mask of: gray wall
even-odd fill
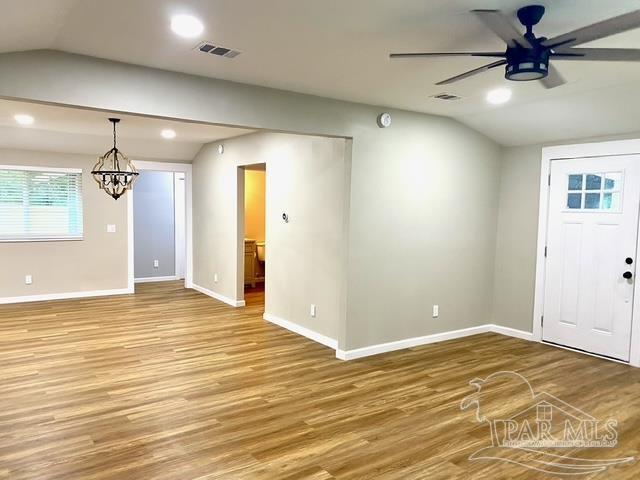
[[[496,249],[493,323],[529,332],[532,331],[533,302],[534,294],[539,193],[541,152],[542,147],[538,146],[516,147],[503,149],[500,173],[501,178]]]
[[[437,117],[417,116],[398,119],[397,126],[365,136],[366,141],[354,141],[353,152],[349,249],[347,329],[345,348],[349,349],[488,323],[491,315],[499,177],[499,149],[493,142],[465,127]],[[440,317],[432,318],[433,304],[440,305]]]
[[[174,174],[170,172],[141,171],[134,188],[134,275],[136,279],[175,276],[175,213],[174,190]],[[158,260],[159,268],[154,268],[154,260]]]
[[[346,218],[348,214],[348,163],[345,159],[346,140],[340,139],[273,133],[257,133],[224,141],[224,153],[220,155],[217,149],[218,142],[205,146],[193,163],[194,253],[194,283],[232,299],[241,300],[243,270],[237,275],[238,250],[243,251],[243,242],[238,243],[238,231],[244,229],[243,215],[244,195],[238,189],[238,177],[244,178],[237,166],[255,163],[266,163],[266,287],[265,312],[305,327],[333,339],[338,338],[345,307],[339,302],[345,291],[342,268],[346,263]],[[311,304],[317,305],[317,315],[312,318],[309,313]],[[283,222],[282,215],[285,211],[289,216],[289,223]],[[218,282],[213,281],[217,272]]]
[[[24,242],[0,243],[0,298],[9,297],[93,291],[126,289],[128,285],[127,258],[127,196],[115,201],[98,188],[90,172],[96,160],[95,156],[19,150],[0,150],[0,164],[35,166],[79,168],[83,171],[82,191],[83,205],[84,237],[82,241]],[[107,224],[116,224],[116,233],[107,233]],[[33,275],[33,285],[25,285],[26,274]]]
[[[327,99],[50,51],[0,54],[0,96],[241,126],[305,133],[352,137],[351,160],[351,186],[348,235],[347,294],[339,301],[345,304],[348,322],[341,321],[339,340],[341,348],[351,348],[487,323],[491,317],[498,188],[499,148],[493,142],[452,119]],[[394,117],[392,128],[379,129],[376,124],[377,114],[388,109]],[[431,303],[442,305],[440,319],[430,319]],[[195,238],[195,243],[207,240]]]

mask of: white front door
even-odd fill
[[[640,198],[640,156],[613,156],[596,158],[553,160],[551,166],[550,189],[542,340],[626,361],[629,359],[638,226],[638,214]]]

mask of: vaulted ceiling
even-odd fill
[[[528,2],[513,0],[113,0],[0,0],[0,52],[47,48],[328,97],[454,117],[506,145],[534,143],[593,136],[620,134],[640,130],[640,97],[635,93],[640,76],[640,63],[557,62],[569,84],[548,91],[536,83],[506,82],[500,69],[443,88],[433,85],[438,81],[487,62],[476,58],[446,58],[430,60],[389,60],[388,53],[396,51],[481,50],[503,49],[503,43],[467,12],[476,8],[499,9],[510,15]],[[536,33],[551,36],[640,8],[636,0],[542,0],[548,11]],[[194,40],[177,37],[169,30],[169,19],[175,13],[189,13],[198,16],[206,26],[202,35]],[[640,48],[640,29],[593,42],[593,46]],[[234,59],[220,58],[192,50],[201,39],[244,52]],[[490,106],[483,99],[489,88],[508,85],[513,91],[513,101],[503,106]],[[429,97],[444,91],[463,97],[451,103]]]

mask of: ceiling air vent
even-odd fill
[[[436,95],[431,96],[431,98],[448,101],[459,100],[462,98],[458,96],[453,94],[445,93],[441,93]]]
[[[242,52],[218,45],[211,42],[201,42],[193,49],[204,53],[227,58],[234,58],[241,54]]]

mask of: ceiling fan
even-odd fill
[[[432,53],[391,53],[390,58],[403,58],[461,56],[499,58],[501,59],[437,83],[437,85],[450,84],[497,67],[506,66],[505,78],[514,81],[525,81],[540,80],[546,88],[555,88],[567,82],[550,61],[560,60],[615,61],[640,61],[640,49],[612,48],[572,48],[579,45],[629,30],[640,27],[640,9],[551,38],[537,37],[533,32],[533,27],[539,23],[546,11],[542,5],[529,5],[518,10],[517,15],[521,24],[526,27],[526,33],[521,34],[503,13],[497,10],[475,10],[471,11],[490,29],[506,43],[506,52],[454,52]]]

